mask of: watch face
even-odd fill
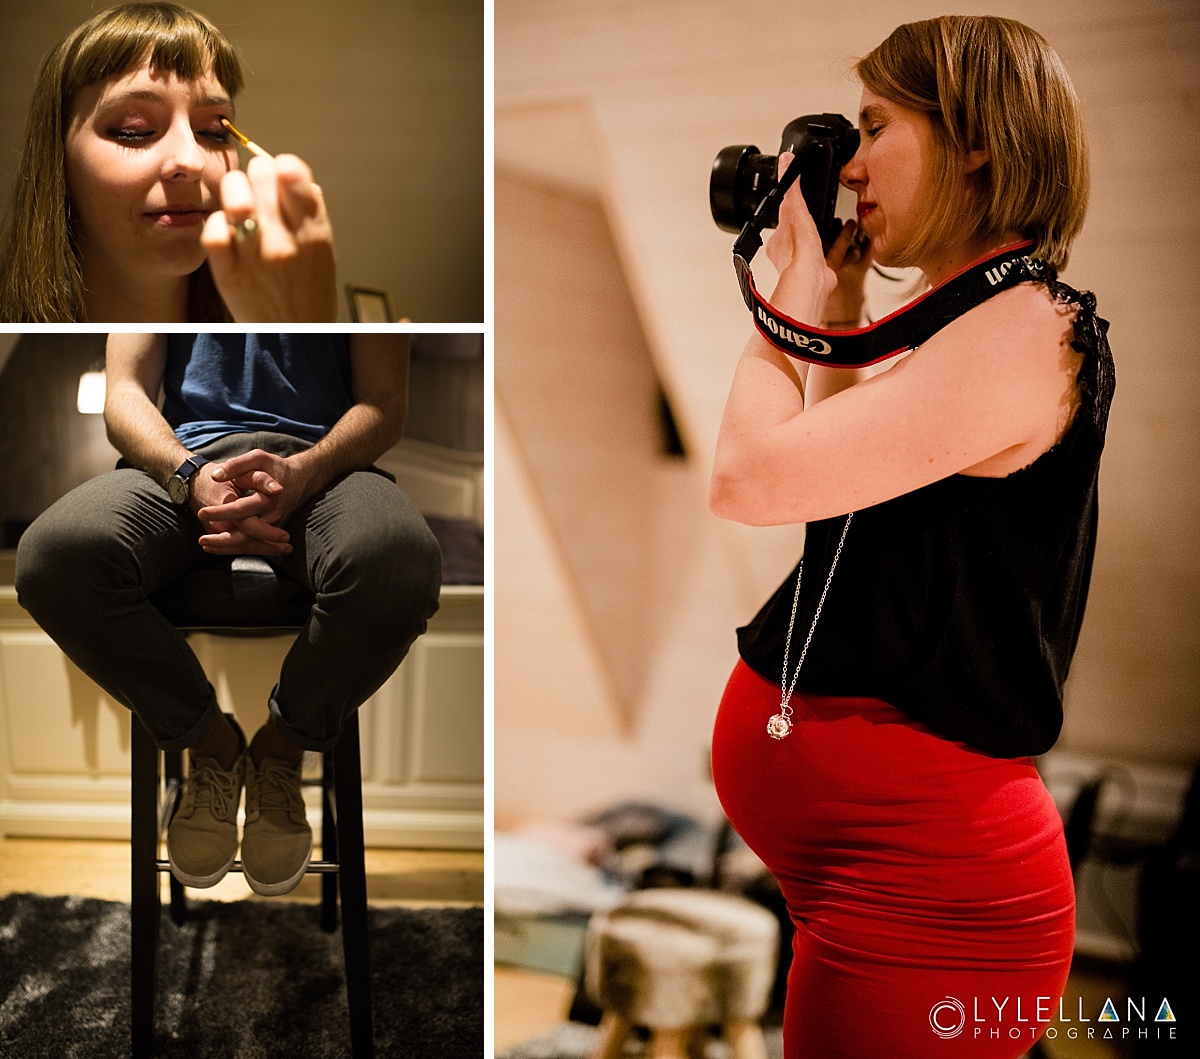
[[[188,482],[178,476],[173,476],[167,480],[167,488],[168,494],[172,502],[178,505],[183,505],[187,503],[188,499]]]

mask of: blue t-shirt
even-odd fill
[[[230,334],[169,334],[165,374],[163,414],[180,441],[193,450],[230,433],[265,431],[287,434],[315,442],[324,436],[353,403],[353,386],[347,336],[343,334]]]

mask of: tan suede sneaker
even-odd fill
[[[168,827],[168,857],[172,873],[183,885],[200,888],[212,887],[224,877],[233,863],[237,850],[237,812],[244,783],[246,755],[242,738],[243,749],[231,770],[225,770],[215,758],[189,756],[188,774],[184,781],[179,806]]]
[[[279,759],[266,757],[258,767],[247,754],[245,826],[242,841],[242,861],[245,878],[254,892],[264,896],[276,896],[288,893],[297,886],[304,874],[312,853],[313,839],[301,793],[299,769]]]

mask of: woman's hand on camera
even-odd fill
[[[780,277],[770,302],[801,322],[818,323],[824,319],[827,299],[837,286],[837,274],[826,260],[818,230],[803,198],[798,180],[787,192],[779,208],[779,223],[764,248]],[[786,152],[779,156],[778,176],[782,177],[794,155]]]
[[[320,187],[313,182],[311,171],[301,159],[287,154],[272,158],[252,157],[245,171],[233,170],[221,178],[222,209],[208,217],[202,237],[216,286],[236,322],[334,321],[338,314],[332,232]]]
[[[870,242],[854,220],[847,220],[826,256],[826,262],[836,275],[837,282],[826,303],[824,320],[827,325],[849,329],[856,327],[861,319],[865,300],[865,279],[872,263]]]

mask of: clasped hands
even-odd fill
[[[283,528],[307,497],[307,481],[297,467],[286,458],[257,449],[227,460],[207,463],[195,476],[190,505],[205,531],[197,540],[204,551],[215,556],[248,554],[278,556],[290,554],[292,550],[289,533]]]

